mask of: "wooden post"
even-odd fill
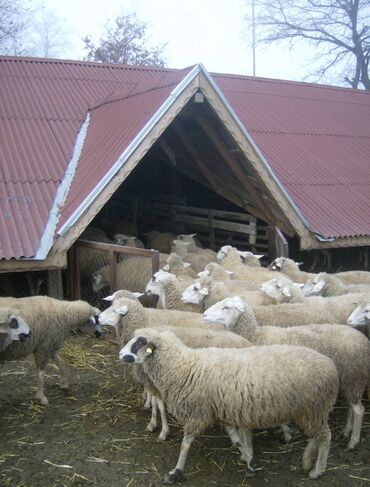
[[[113,250],[109,250],[110,271],[110,289],[112,293],[117,290],[117,254]]]
[[[48,270],[47,273],[47,280],[48,296],[58,299],[63,299],[63,296],[64,298],[63,292],[62,271],[59,269],[55,270]]]
[[[160,266],[159,251],[155,251],[155,252],[152,257],[152,272],[153,274],[157,272],[158,271]]]
[[[279,228],[275,226],[269,226],[267,229],[268,236],[269,254],[269,260],[271,261],[278,257],[289,257],[289,250],[288,243]]]
[[[73,256],[72,260],[74,267],[72,270],[73,272],[73,299],[78,300],[81,298],[81,290],[80,267],[80,260],[79,256],[80,248],[77,242],[72,248]]]

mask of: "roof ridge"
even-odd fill
[[[283,131],[261,130],[256,130],[250,129],[250,132],[254,134],[276,134],[283,135],[281,134],[294,135],[302,135],[322,137],[344,137],[353,138],[370,139],[370,134],[369,136],[363,135],[356,135],[336,133],[319,133],[303,132]]]

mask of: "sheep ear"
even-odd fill
[[[291,293],[288,288],[284,287],[286,288],[283,288],[282,294],[287,297],[290,298],[291,298]]]
[[[166,271],[169,271],[170,269],[170,268],[169,264],[166,264],[162,269]]]
[[[191,265],[191,264],[186,262],[183,262],[183,266],[186,267],[192,266]]]
[[[128,309],[127,305],[123,305],[119,307],[117,307],[116,306],[115,311],[120,314],[122,315],[126,315],[128,313]]]
[[[114,295],[111,295],[107,296],[103,298],[102,299],[106,301],[112,302],[114,299]]]
[[[232,271],[226,270],[226,273],[230,275],[234,275],[234,272]]]
[[[137,298],[139,298],[145,294],[143,293],[137,292],[133,292],[133,295]]]
[[[207,288],[202,288],[198,291],[199,293],[200,294],[205,296],[209,294],[209,289]]]
[[[304,283],[293,283],[302,289],[304,287]]]
[[[299,266],[303,265],[304,262],[294,262]]]
[[[198,234],[196,233],[192,234],[189,234],[190,237],[194,237]]]
[[[145,355],[148,356],[153,354],[153,353],[156,349],[157,348],[154,343],[150,342],[149,342],[146,347],[145,350]]]
[[[253,254],[255,258],[256,257],[258,259],[260,259],[264,257],[264,254],[259,255],[255,254]]]
[[[240,298],[237,298],[239,299],[234,300],[234,304],[235,308],[241,312],[245,312],[245,308],[244,304]]]

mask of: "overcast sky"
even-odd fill
[[[208,0],[134,0],[123,2],[115,0],[44,0],[45,7],[52,7],[64,21],[73,34],[73,45],[66,56],[73,58],[82,58],[84,54],[81,38],[86,35],[99,36],[103,32],[105,22],[110,19],[114,19],[123,11],[136,11],[141,19],[150,24],[153,44],[167,42],[166,56],[169,67],[180,68],[202,62],[208,71],[252,75],[252,52],[246,41],[245,23],[243,19],[249,8],[246,0],[230,0],[226,1]],[[302,55],[296,52],[289,52],[286,47],[258,48],[256,52],[256,75],[265,77],[302,80],[308,71],[307,60],[302,60]]]

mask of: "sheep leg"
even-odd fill
[[[143,395],[143,396],[145,400],[144,409],[149,409],[151,407],[152,401],[152,394],[148,391],[145,389],[144,388]]]
[[[313,462],[314,455],[318,448],[318,440],[314,438],[310,438],[308,442],[306,447],[303,453],[302,462],[302,468],[304,472],[308,472],[311,469]]]
[[[69,389],[69,385],[67,377],[66,372],[65,366],[60,357],[59,352],[55,352],[54,357],[54,359],[56,363],[59,370],[59,374],[61,381],[61,388],[65,390]]]
[[[162,441],[166,440],[169,434],[169,427],[166,414],[165,406],[163,400],[157,396],[156,401],[160,413],[162,425],[161,433],[158,437],[158,441]]]
[[[38,387],[35,398],[43,405],[46,406],[48,405],[48,400],[45,395],[44,392],[44,380],[45,370],[39,370],[38,373]]]
[[[353,410],[351,404],[348,408],[347,413],[347,417],[345,425],[342,431],[342,435],[346,438],[348,438],[350,435],[352,430],[353,424]]]
[[[246,477],[254,477],[256,473],[255,472],[255,463],[253,457],[252,432],[251,430],[244,430],[244,429],[227,426],[225,426],[226,431],[228,434],[234,446],[238,448],[241,454],[241,460],[247,463],[247,468]]]
[[[45,369],[47,365],[48,359],[47,354],[41,351],[37,351],[34,355],[35,360],[38,371],[38,386],[37,391],[35,396],[38,401],[43,405],[48,405],[48,400],[44,393],[44,383]]]
[[[316,439],[316,445],[318,445],[318,455],[316,463],[315,468],[309,472],[309,479],[315,479],[322,475],[326,469],[331,439],[331,433],[327,424],[324,429],[321,433],[318,439]]]
[[[147,426],[146,429],[147,431],[154,432],[158,425],[157,420],[157,415],[158,411],[157,404],[157,398],[153,395],[150,394],[151,398],[152,412],[151,416],[151,420]]]
[[[364,412],[364,407],[360,400],[357,404],[351,404],[351,408],[353,412],[353,425],[351,437],[346,450],[353,450],[360,440],[361,428]]]
[[[292,439],[292,431],[288,424],[284,423],[285,424],[281,424],[281,431],[282,431],[285,443],[290,443]]]
[[[170,485],[183,478],[183,472],[189,450],[192,443],[196,437],[196,435],[192,435],[184,433],[183,439],[181,445],[180,454],[175,469],[172,470],[164,477],[163,484]]]

